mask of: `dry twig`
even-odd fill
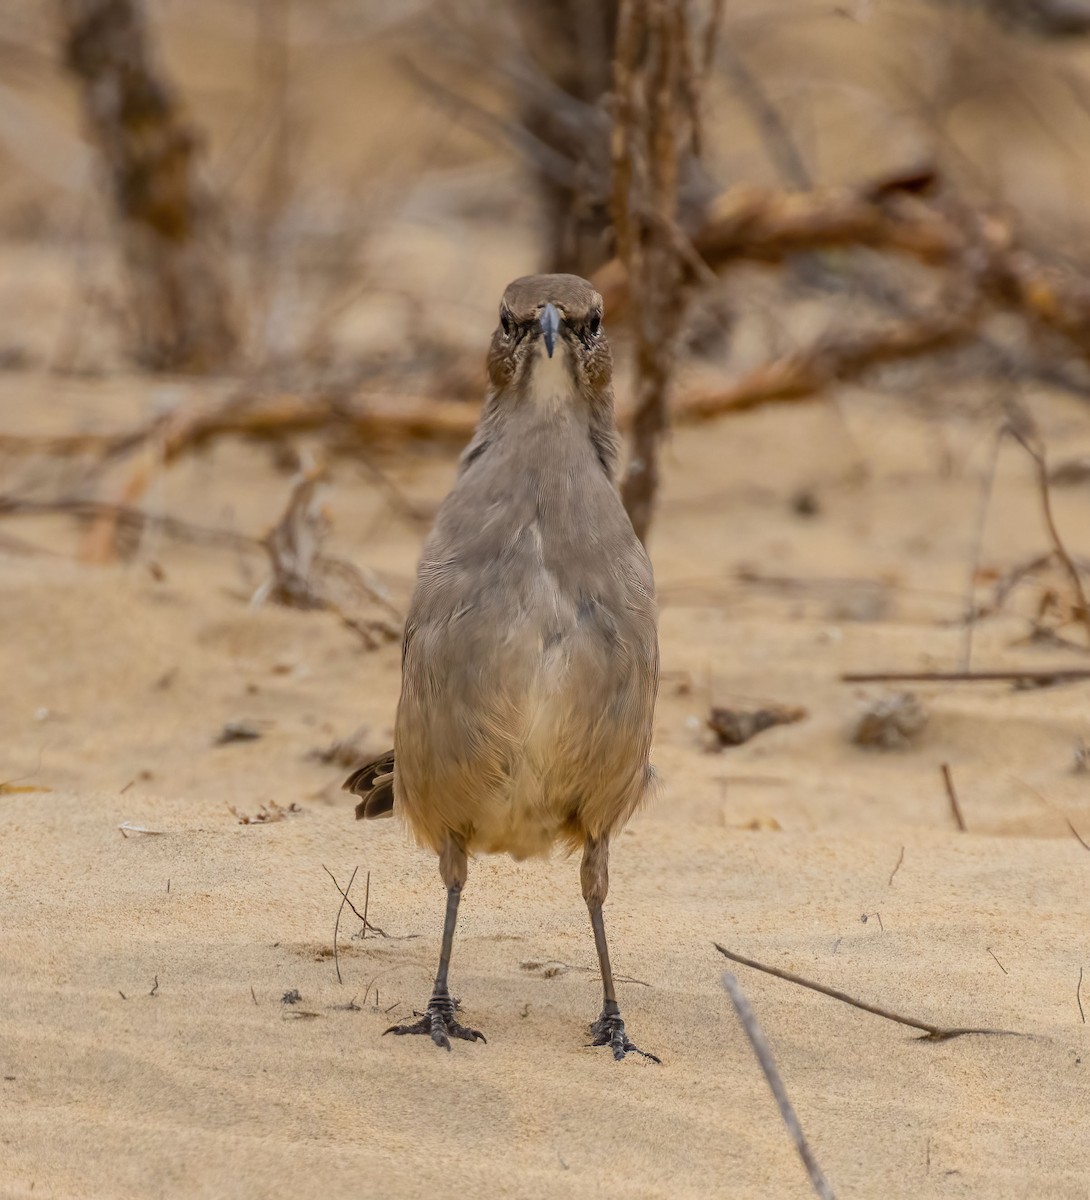
[[[44,501],[34,500],[14,495],[0,495],[0,516],[45,516],[53,514],[67,514],[82,520],[110,518],[118,528],[139,532],[150,529],[190,544],[214,546],[235,551],[249,551],[261,548],[260,540],[234,531],[203,526],[173,516],[149,513],[135,507],[66,496]]]
[[[1007,969],[998,958],[990,947],[987,947],[986,950],[1000,968],[1004,975],[1009,975],[1009,971]]]
[[[727,992],[771,1090],[782,1118],[806,1170],[815,1194],[825,1200],[835,1200],[833,1191],[825,1178],[807,1141],[777,1069],[767,1040],[735,976],[726,970],[721,977],[721,984]]]
[[[338,559],[324,558],[325,579],[317,571],[321,546],[329,526],[328,516],[318,502],[318,488],[324,477],[323,468],[313,465],[296,476],[284,515],[262,543],[270,558],[273,576],[255,592],[251,602],[256,606],[267,600],[293,607],[332,611],[344,625],[360,635],[369,650],[400,636],[400,615],[377,580],[370,581],[352,564]],[[383,608],[395,619],[362,621],[349,615],[329,593],[330,569]]]
[[[847,672],[840,675],[841,682],[850,683],[907,682],[968,683],[1005,682],[1042,687],[1053,686],[1060,683],[1084,681],[1090,679],[1090,668],[1058,668],[1053,670],[1027,668],[1023,669],[970,671],[897,671]]]
[[[272,576],[255,592],[251,602],[255,607],[267,601],[291,607],[306,609],[322,608],[327,605],[314,586],[314,563],[329,527],[328,516],[318,502],[318,489],[325,477],[324,467],[314,463],[300,472],[293,481],[290,497],[281,518],[262,541],[270,561]]]
[[[364,933],[369,930],[373,933],[385,938],[392,937],[381,929],[369,922],[365,914],[361,914],[348,897],[346,890],[342,890],[332,873],[323,866],[353,913],[362,922]],[[369,884],[370,872],[368,872],[366,891],[367,900],[369,900]],[[418,935],[405,935],[405,937],[396,940],[408,940]]]
[[[1070,831],[1083,848],[1090,852],[1090,844],[1078,831],[1069,818],[1065,817],[1065,821]]]
[[[974,601],[975,585],[997,470],[1003,435],[1001,430],[994,439],[988,464],[982,480],[980,501],[977,515],[972,557],[966,583],[965,624],[961,666],[962,670],[968,672],[971,668],[973,638],[978,614]]]
[[[1082,622],[1090,641],[1090,609],[1079,571],[1061,538],[1052,511],[1049,484],[1049,475],[1044,448],[1033,445],[1023,431],[1012,424],[1006,428],[1009,433],[1027,453],[1035,465],[1044,521],[1057,556],[1068,576],[1077,599],[1076,614]]]
[[[718,943],[713,943],[718,951],[730,960],[817,992],[888,1020],[923,1031],[923,1037],[918,1040],[943,1041],[970,1034],[1033,1037],[1038,1036],[1009,1030],[983,1027],[944,1027],[895,1013],[890,1010],[861,1001],[842,992],[781,969],[763,964],[735,953],[726,949]]]
[[[962,813],[954,784],[950,767],[948,763],[941,763],[941,769],[945,790],[956,825],[959,831],[964,832],[968,830]]]
[[[330,875],[341,894],[341,900],[336,916],[333,940],[333,945],[336,971],[338,983],[343,983],[339,962],[338,935],[340,918],[354,880],[358,871],[358,865],[353,871],[347,886],[342,892],[335,878],[326,866],[322,864],[324,870]]]
[[[905,847],[902,846],[896,863],[889,877],[887,886],[892,886],[893,880],[903,864],[905,855]]]

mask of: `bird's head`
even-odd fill
[[[560,399],[583,396],[592,403],[598,399],[609,401],[612,367],[611,351],[603,329],[603,298],[582,277],[565,274],[525,276],[509,284],[501,301],[499,323],[489,348],[488,369],[494,394],[524,399],[543,398]]]

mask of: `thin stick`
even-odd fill
[[[887,886],[892,886],[894,878],[903,864],[905,853],[905,847],[902,845],[898,859],[889,877]]]
[[[1009,972],[1000,961],[991,948],[986,948],[988,953],[989,953],[1005,975],[1009,975]]]
[[[334,876],[323,864],[323,868],[330,876],[342,897],[341,903],[338,908],[335,924],[333,943],[336,971],[338,983],[343,985],[343,981],[339,964],[338,934],[341,915],[346,902],[348,902],[348,894],[358,871],[358,866],[354,869],[346,889],[342,891]]]
[[[1090,845],[1079,833],[1069,818],[1065,817],[1065,821],[1071,833],[1083,847],[1083,848],[1090,852]]]
[[[1090,608],[1078,569],[1063,543],[1055,523],[1051,506],[1048,471],[1044,450],[1032,445],[1020,429],[1008,424],[1007,430],[1033,460],[1037,473],[1039,490],[1045,523],[1056,553],[1071,581],[1078,603],[1078,614],[1090,639]]]
[[[330,876],[338,890],[344,898],[349,907],[361,922],[364,922],[364,928],[369,929],[374,933],[385,938],[389,938],[391,936],[368,921],[364,915],[359,912],[348,897],[346,891],[342,890],[334,877],[323,864],[323,868]],[[418,935],[406,935],[408,939]]]
[[[807,988],[883,1018],[923,1031],[925,1036],[918,1040],[943,1041],[969,1034],[1033,1037],[1038,1036],[1015,1031],[994,1028],[958,1027],[947,1028],[895,1013],[890,1010],[866,1003],[837,990],[809,980],[781,969],[765,965],[727,950],[718,943],[713,943],[718,951],[730,960]]]
[[[1026,669],[975,671],[903,671],[845,672],[838,677],[842,683],[923,682],[955,683],[960,682],[1025,682],[1043,686],[1061,682],[1075,682],[1090,679],[1090,668],[1068,668],[1051,670]]]
[[[363,916],[363,928],[361,940],[365,939],[368,925],[367,918],[369,903],[370,875],[369,870],[366,877],[365,894],[365,898]]]
[[[976,610],[974,601],[976,576],[983,544],[994,487],[1004,430],[1000,430],[993,442],[991,457],[983,480],[973,547],[973,553],[966,584],[965,618],[966,622],[963,646],[961,668],[968,673],[971,666],[972,644],[976,622]]]
[[[787,1130],[806,1169],[815,1194],[825,1200],[835,1200],[834,1194],[808,1144],[774,1061],[769,1045],[737,980],[731,972],[724,970],[720,981],[728,994],[772,1092]]]
[[[946,762],[940,766],[948,801],[958,829],[962,832],[967,832],[967,827],[960,806],[954,785],[950,768]]]
[[[1079,976],[1076,991],[1076,996],[1081,1018],[1083,1024],[1086,1024],[1086,1018],[1081,999],[1081,988],[1083,977],[1083,969],[1080,965]]]

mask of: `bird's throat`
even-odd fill
[[[557,344],[551,357],[547,355],[542,342],[534,349],[527,374],[525,392],[526,398],[534,409],[543,413],[550,413],[571,409],[576,387],[568,348],[562,338]]]

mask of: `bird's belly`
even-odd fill
[[[434,608],[457,616],[418,621],[406,653],[404,686],[396,736],[398,769],[397,802],[420,840],[437,847],[450,832],[462,838],[469,853],[508,853],[517,859],[546,854],[558,842],[573,846],[628,817],[643,794],[654,690],[653,663],[628,649],[640,643],[641,630],[623,625],[628,604],[594,587],[565,587],[529,553],[516,592],[497,605],[498,580],[486,580],[455,604],[445,597]]]
[[[493,796],[493,802],[483,807],[467,841],[468,853],[507,853],[517,860],[548,855],[557,842],[564,838],[568,824],[549,808],[536,802],[532,789],[524,791],[514,784],[505,795]]]
[[[572,824],[579,796],[578,764],[593,738],[592,716],[573,680],[570,662],[550,662],[547,656],[523,693],[512,697],[514,722],[489,749],[500,757],[503,772],[493,775],[489,799],[479,807],[472,838],[475,847],[485,853],[507,852],[517,859],[546,854]]]

